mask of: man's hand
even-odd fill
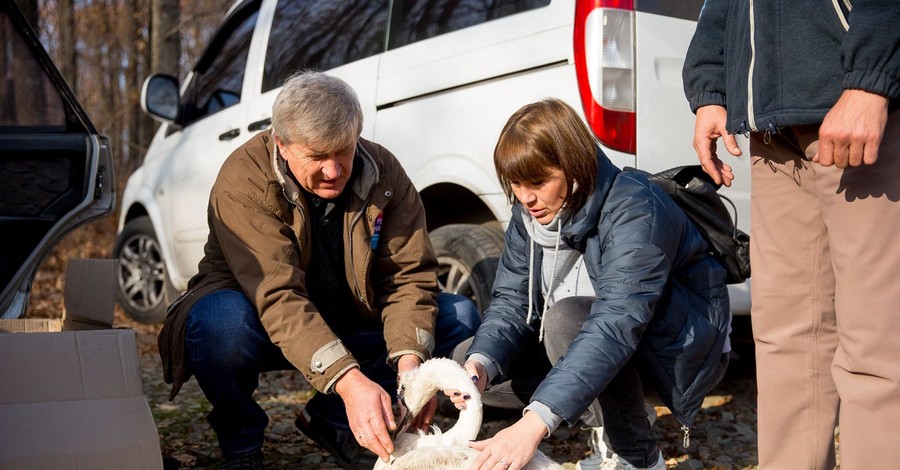
[[[826,115],[819,129],[819,138],[818,151],[812,160],[824,166],[834,165],[842,169],[850,166],[871,165],[875,163],[878,157],[878,151],[883,135],[887,120],[889,99],[886,97],[861,90],[848,89],[844,91],[837,102]]]
[[[482,441],[469,442],[469,446],[481,452],[470,467],[470,470],[487,470],[501,468],[508,470],[518,470],[525,466],[533,457],[540,441],[547,432],[547,427],[539,417],[533,412],[526,412],[524,416],[511,426],[500,431],[493,437]]]
[[[435,413],[437,409],[437,397],[435,396],[429,401],[410,425],[411,429],[429,430]],[[415,355],[409,354],[400,357],[397,364],[398,376],[398,383],[401,376],[407,372],[418,367],[421,363],[420,358]],[[401,407],[400,416],[401,421],[404,414],[409,411]]]
[[[387,463],[394,448],[388,431],[396,428],[391,407],[391,399],[387,392],[357,369],[354,368],[345,373],[335,384],[335,392],[339,394],[344,402],[349,421],[350,427],[360,445],[370,450]]]
[[[734,136],[728,133],[725,127],[727,115],[725,107],[714,105],[709,105],[697,108],[693,145],[703,169],[718,184],[730,186],[734,176],[732,168],[720,160],[716,152],[718,139],[722,138],[727,151],[734,156],[738,156],[742,154]]]

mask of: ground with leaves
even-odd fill
[[[706,399],[691,436],[690,447],[684,448],[680,426],[664,407],[656,408],[659,415],[655,428],[669,469],[757,469],[755,389],[752,355],[745,349],[737,349],[741,356],[733,362],[724,380]],[[169,386],[163,382],[156,341],[159,326],[139,324],[125,317],[117,306],[115,325],[136,330],[141,363],[144,391],[156,422],[167,467],[196,468],[215,468],[220,456],[213,433],[204,418],[210,407],[194,379],[189,380],[174,401],[168,401]],[[317,448],[294,428],[293,421],[298,411],[314,392],[295,370],[263,373],[256,396],[270,418],[264,450],[267,468],[278,469],[298,468],[330,470],[339,468],[327,451]],[[44,262],[35,278],[29,310],[30,317],[59,317],[62,311],[62,295],[66,260],[79,257],[109,258],[114,237],[114,223],[110,220],[103,220],[79,229],[62,241]],[[578,426],[563,426],[540,445],[543,452],[570,469],[587,451],[588,432]],[[496,414],[485,419],[481,437],[488,437],[510,423],[511,415]],[[437,424],[446,430],[454,422],[452,417],[439,417]]]

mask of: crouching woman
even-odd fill
[[[603,424],[613,455],[592,463],[603,468],[666,468],[645,410],[645,389],[667,406],[688,432],[706,393],[721,380],[726,367],[730,316],[724,269],[708,254],[705,240],[671,198],[637,172],[621,171],[601,152],[589,130],[571,107],[554,98],[521,107],[506,123],[495,149],[494,162],[499,181],[513,205],[490,305],[474,338],[458,346],[456,354],[483,392],[488,385],[511,392],[506,396],[522,395],[523,375],[542,374],[524,405],[523,417],[491,438],[470,444],[482,452],[472,469],[520,468],[530,460],[540,441],[564,421],[574,423],[581,418],[594,427]],[[448,392],[458,409],[465,406],[465,398]],[[545,370],[535,356],[544,355]],[[588,460],[578,464],[586,469]]]

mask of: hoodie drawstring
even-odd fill
[[[557,218],[557,232],[553,263],[547,291],[547,297],[544,302],[541,317],[541,324],[539,330],[539,342],[542,342],[545,326],[545,315],[548,309],[549,302],[547,301],[552,294],[554,286],[555,274],[556,270],[561,239],[561,228],[562,220]],[[530,324],[532,316],[533,307],[532,298],[532,290],[534,275],[534,241],[532,240],[530,244],[529,269],[529,278],[528,313],[526,323]]]
[[[528,271],[529,275],[528,288],[528,311],[526,320],[526,324],[530,324],[531,322],[533,307],[532,298],[534,274],[533,272],[534,260],[534,246],[535,244],[533,240],[529,240],[530,242],[529,263],[529,267]]]

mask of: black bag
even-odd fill
[[[719,186],[702,169],[699,164],[672,168],[655,174],[646,173],[650,181],[663,189],[684,211],[697,228],[708,244],[711,255],[725,267],[727,272],[726,282],[730,284],[742,283],[750,277],[749,236],[738,228],[723,200],[728,202],[735,211],[735,220],[737,213],[733,203],[726,197],[717,193]]]

